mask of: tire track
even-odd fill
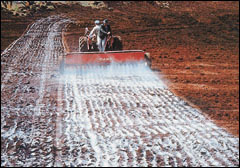
[[[218,127],[209,120],[204,117],[199,110],[193,108],[169,91],[166,86],[162,85],[162,82],[154,76],[152,72],[144,66],[140,64],[132,65],[115,65],[105,68],[100,66],[87,69],[85,72],[66,74],[62,80],[66,82],[74,95],[75,101],[72,102],[82,104],[83,109],[75,109],[79,111],[86,111],[78,117],[87,122],[83,125],[77,121],[71,127],[77,125],[87,130],[86,142],[91,142],[87,151],[93,151],[95,159],[84,166],[179,166],[237,166],[239,153],[238,139],[229,134],[224,130]],[[231,144],[226,148],[222,149],[218,144]],[[80,166],[77,161],[73,163],[70,161],[67,165]],[[71,115],[70,121],[77,116]]]
[[[52,16],[47,18],[41,19],[32,24],[26,33],[24,34],[7,49],[1,54],[1,62],[3,73],[1,84],[1,133],[2,150],[1,153],[1,166],[51,166],[53,162],[54,158],[53,146],[54,142],[54,121],[56,105],[55,98],[55,86],[58,81],[50,80],[56,73],[52,65],[57,65],[57,58],[63,54],[61,43],[61,32],[62,26],[69,21],[58,16]]]

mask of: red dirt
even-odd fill
[[[224,127],[233,134],[239,136],[239,2],[191,2],[170,2],[169,8],[164,8],[149,2],[107,2],[110,9],[94,9],[77,5],[69,7],[63,5],[56,10],[42,14],[40,13],[27,18],[23,17],[9,17],[8,14],[1,12],[1,52],[11,43],[23,33],[29,23],[41,17],[45,17],[51,14],[63,14],[77,22],[68,26],[64,35],[68,51],[75,51],[78,46],[78,38],[84,34],[84,27],[91,29],[95,19],[103,20],[108,17],[114,34],[122,37],[124,49],[140,49],[151,53],[153,63],[151,68],[157,71],[161,71],[171,90],[179,96],[187,100],[199,108],[219,125]]]

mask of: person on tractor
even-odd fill
[[[100,52],[102,50],[101,45],[100,30],[101,27],[100,22],[101,21],[97,20],[95,22],[95,26],[92,30],[89,35],[89,40],[90,42],[92,38],[97,37],[97,45]]]
[[[108,41],[108,37],[111,37],[112,35],[111,28],[109,24],[108,25],[108,21],[106,18],[103,22],[103,23],[100,28],[100,37],[101,41],[100,43],[101,47],[102,51],[101,49],[102,52],[105,51],[107,42]]]

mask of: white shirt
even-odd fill
[[[94,34],[97,36],[101,35],[100,34],[100,25],[96,25],[92,30],[89,35],[91,39]]]

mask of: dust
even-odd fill
[[[111,64],[107,65],[84,65],[66,66],[62,74],[63,75],[67,78],[70,75],[79,75],[83,77],[83,78],[96,79],[101,77],[102,78],[107,80],[111,80],[118,81],[118,83],[120,83],[129,82],[125,84],[127,84],[130,86],[138,85],[139,84],[143,85],[148,86],[156,85],[161,88],[167,88],[166,84],[163,81],[160,74],[156,74],[147,66],[145,62],[141,61],[142,62],[132,63],[118,63],[112,62]],[[132,83],[130,79],[134,78],[133,82]]]

